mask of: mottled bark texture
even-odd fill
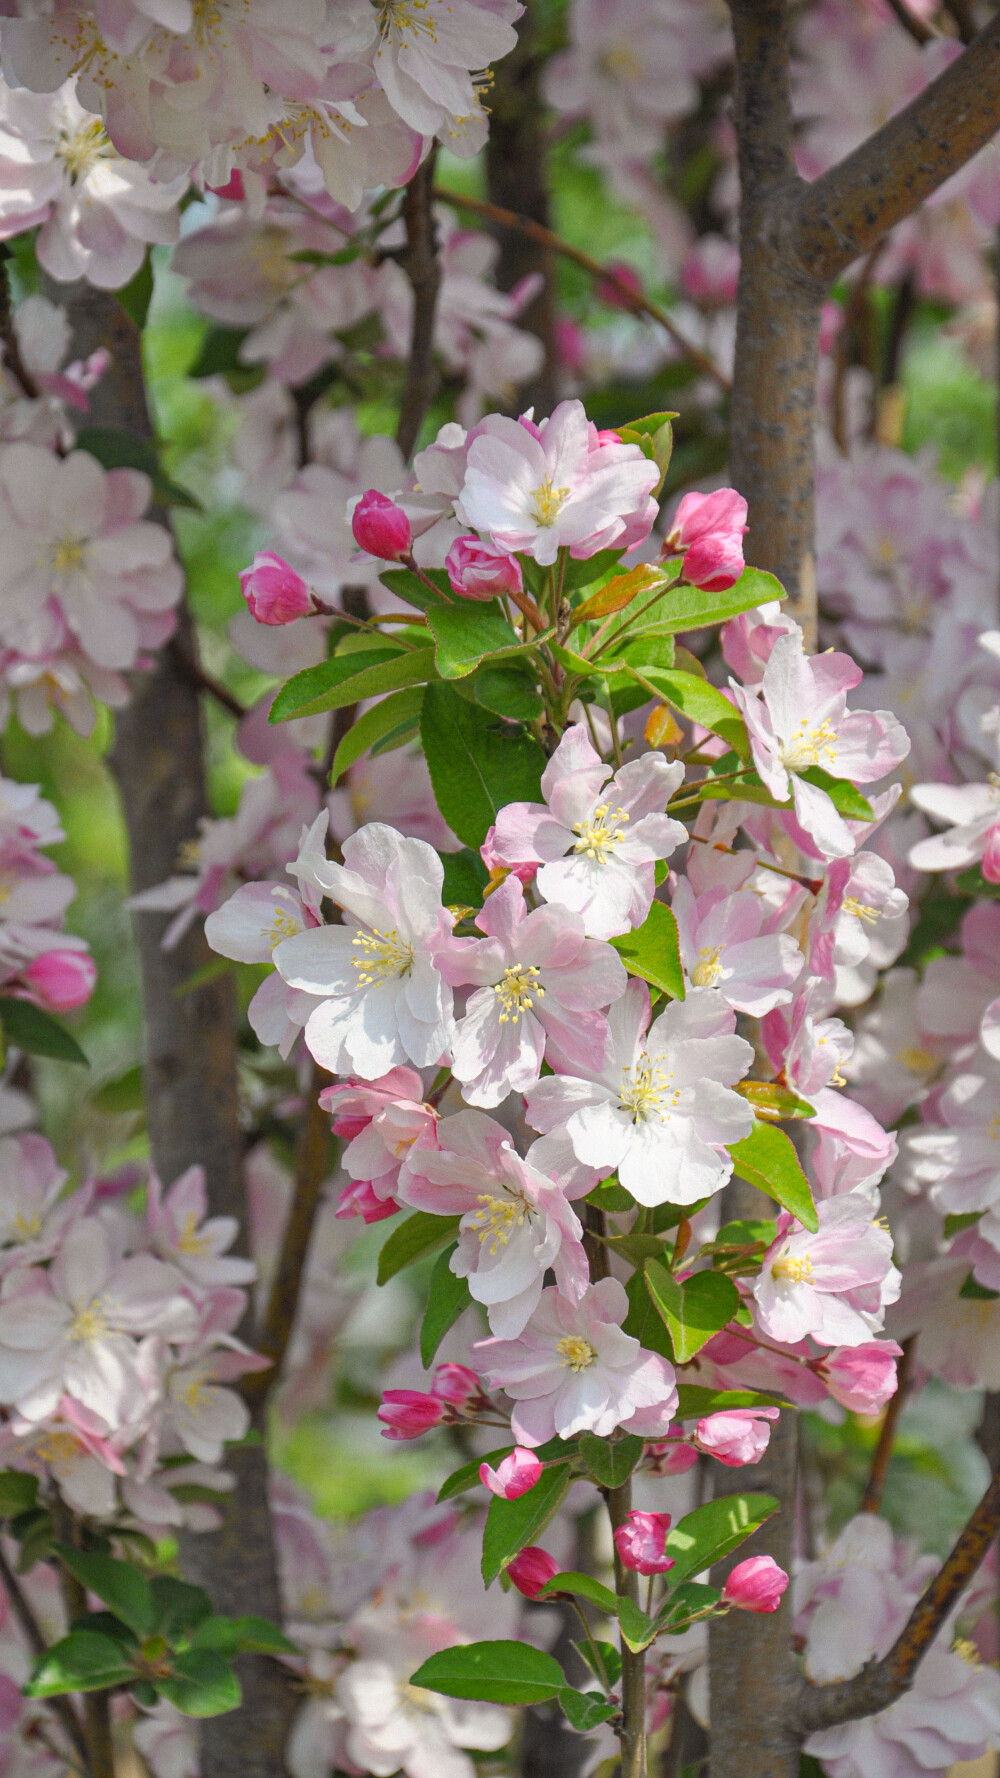
[[[211,1213],[236,1216],[245,1240],[241,1137],[237,1111],[236,1068],[237,1013],[231,977],[224,976],[189,989],[190,979],[212,959],[199,922],[170,953],[160,947],[166,917],[145,913],[135,916],[144,1001],[146,1102],[152,1162],[165,1183],[195,1163],[205,1167]],[[117,715],[111,765],[119,787],[129,840],[133,891],[145,889],[173,874],[182,845],[196,836],[198,818],[207,813],[199,692],[176,650],[167,645],[152,671],[133,675],[131,704]],[[266,1455],[258,1443],[230,1453],[226,1463],[237,1479],[234,1493],[222,1497],[223,1526],[218,1532],[185,1540],[185,1573],[208,1589],[218,1612],[280,1618],[280,1596],[268,1504]],[[239,1661],[245,1701],[240,1712],[202,1724],[202,1778],[272,1778],[279,1772],[294,1699],[283,1669],[265,1657],[250,1656]],[[68,299],[76,352],[83,355],[104,344],[112,354],[111,367],[91,398],[90,421],[148,439],[152,434],[143,378],[139,332],[112,295],[79,286]],[[193,658],[196,646],[188,614],[182,610],[178,631],[182,653]]]
[[[433,179],[436,153],[433,149],[406,188],[403,206],[407,245],[399,258],[412,289],[413,307],[407,370],[395,440],[408,461],[418,443],[421,427],[437,391],[438,376],[434,355],[434,332],[441,276],[432,199]]]

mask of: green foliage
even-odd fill
[[[645,1441],[634,1435],[625,1434],[612,1440],[586,1432],[579,1435],[580,1454],[590,1474],[600,1486],[610,1489],[620,1487],[642,1459]]]
[[[434,607],[429,610],[427,620],[436,644],[435,656],[438,673],[442,679],[459,679],[468,676],[485,660],[496,661],[523,654],[535,645],[522,643],[495,602],[488,604],[479,603]]]
[[[528,1492],[513,1500],[491,1497],[483,1538],[482,1571],[485,1584],[489,1586],[522,1548],[533,1544],[561,1504],[572,1478],[572,1469],[569,1463],[558,1463],[544,1469],[539,1481]]]
[[[510,1705],[540,1703],[559,1694],[565,1687],[564,1674],[553,1657],[524,1643],[511,1641],[487,1641],[447,1649],[433,1655],[411,1676],[410,1684],[457,1698],[475,1699]]]
[[[726,1326],[740,1308],[740,1297],[735,1285],[717,1271],[699,1271],[683,1282],[677,1280],[660,1260],[652,1259],[645,1265],[645,1278],[649,1294],[668,1331],[676,1363],[687,1363],[712,1336]]]
[[[680,955],[677,923],[672,911],[665,904],[654,901],[643,926],[611,940],[630,976],[637,976],[676,999],[685,998],[685,984]]]
[[[383,694],[426,683],[434,674],[433,652],[427,645],[411,650],[387,644],[337,655],[297,674],[282,687],[272,703],[269,720],[273,723],[280,723],[351,706]]]
[[[579,1732],[587,1733],[616,1714],[619,1706],[610,1702],[601,1694],[596,1692],[582,1692],[564,1686],[558,1693],[558,1700],[571,1726]]]
[[[789,1136],[773,1125],[758,1120],[747,1138],[728,1146],[734,1161],[736,1174],[776,1200],[809,1230],[815,1232],[819,1225],[812,1192]]]
[[[521,729],[464,700],[452,686],[439,681],[427,687],[421,720],[421,737],[438,808],[457,837],[468,847],[480,847],[501,808],[513,800],[539,801],[540,781],[546,758],[538,743]]]
[[[736,1548],[777,1510],[778,1502],[767,1494],[740,1493],[709,1502],[686,1516],[667,1533],[666,1552],[674,1561],[674,1567],[670,1572],[671,1587],[710,1567]]]
[[[388,694],[367,711],[358,716],[337,747],[330,775],[330,783],[334,785],[347,769],[366,753],[381,743],[378,751],[388,751],[403,744],[417,733],[424,695],[423,686],[420,684]]]
[[[458,1216],[438,1216],[417,1210],[395,1227],[380,1251],[378,1265],[377,1282],[381,1285],[401,1271],[452,1239],[460,1221]]]
[[[420,1330],[420,1356],[425,1369],[430,1366],[443,1338],[472,1301],[466,1279],[455,1276],[449,1264],[458,1244],[452,1244],[439,1255],[431,1276],[428,1302]]]
[[[546,1598],[555,1595],[568,1595],[585,1599],[607,1614],[613,1616],[616,1610],[615,1592],[590,1575],[568,1571],[556,1575],[541,1588],[535,1597]]]
[[[10,1044],[28,1054],[89,1067],[88,1059],[72,1034],[47,1012],[28,1001],[7,995],[0,995],[0,1035],[5,1045]]]

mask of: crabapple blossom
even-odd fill
[[[813,1233],[801,1227],[787,1211],[779,1216],[776,1237],[764,1257],[761,1273],[753,1288],[757,1321],[767,1336],[790,1345],[810,1335],[820,1345],[852,1347],[868,1343],[871,1334],[881,1327],[886,1307],[898,1299],[901,1278],[892,1261],[893,1240],[889,1230],[873,1220],[870,1202],[862,1195],[850,1192],[818,1202],[819,1229]]]
[[[456,153],[475,153],[486,130],[476,128],[483,115],[480,96],[471,74],[512,51],[517,40],[512,24],[524,11],[518,0],[427,0],[427,10],[417,16],[403,0],[391,0],[379,10],[380,39],[374,55],[374,69],[395,111],[419,134],[432,137],[440,132]]]
[[[576,1305],[550,1286],[543,1291],[537,1308],[518,1339],[492,1338],[476,1342],[472,1350],[490,1387],[504,1390],[515,1403],[510,1426],[518,1443],[535,1448],[553,1437],[568,1438],[585,1429],[605,1438],[618,1426],[627,1426],[634,1416],[641,1417],[644,1434],[653,1430],[649,1422],[658,1420],[660,1432],[666,1431],[677,1404],[673,1367],[657,1354],[643,1351],[637,1340],[621,1331],[629,1304],[623,1286],[615,1279],[605,1278],[589,1286]]]
[[[67,1199],[62,1198],[68,1174],[58,1166],[50,1143],[35,1133],[0,1135],[0,1273],[37,1263],[55,1254],[68,1225],[86,1205],[86,1194]]]
[[[691,75],[696,71],[683,52],[684,4],[663,7],[650,0],[577,0],[570,13],[570,46],[551,59],[545,68],[544,87],[546,98],[559,112],[587,116],[600,142],[626,145],[630,155],[646,160],[659,150],[665,124],[673,123],[695,108],[698,92]],[[705,32],[699,29],[690,39],[703,47]]]
[[[273,626],[284,625],[304,616],[313,610],[313,600],[306,582],[279,556],[272,551],[256,553],[250,566],[239,574],[241,589],[251,614],[256,622]]]
[[[401,1173],[408,1170],[413,1147],[419,1140],[433,1147],[438,1114],[423,1098],[422,1078],[412,1069],[397,1066],[383,1078],[370,1082],[352,1078],[329,1086],[318,1097],[323,1109],[333,1114],[332,1132],[347,1143],[341,1154],[341,1164],[353,1183],[342,1192],[338,1215],[362,1214],[367,1222],[396,1211]]]
[[[411,1390],[389,1390],[384,1392],[377,1416],[383,1423],[382,1436],[393,1440],[406,1440],[420,1436],[440,1423],[445,1415],[445,1404],[433,1395]]]
[[[559,1564],[543,1549],[538,1546],[527,1546],[518,1552],[506,1571],[513,1584],[522,1595],[534,1599],[541,1590],[559,1571]]]
[[[699,1449],[725,1465],[735,1467],[758,1462],[768,1447],[770,1435],[769,1421],[778,1419],[779,1409],[765,1408],[723,1410],[698,1421],[693,1439]]]
[[[725,591],[738,580],[744,569],[742,538],[747,529],[747,502],[735,490],[726,488],[706,495],[692,492],[683,496],[671,521],[664,546],[667,551],[678,550],[683,551],[683,576],[688,583],[707,591]]]
[[[509,594],[520,594],[523,586],[522,570],[517,558],[500,549],[473,536],[456,538],[444,562],[452,590],[459,596],[479,601],[486,601]]]
[[[411,1148],[406,1169],[396,1188],[403,1202],[436,1215],[460,1215],[459,1239],[449,1267],[457,1276],[467,1278],[472,1298],[486,1305],[491,1332],[509,1340],[518,1337],[539,1304],[545,1274],[551,1267],[560,1291],[571,1303],[579,1303],[587,1287],[589,1276],[580,1223],[558,1185],[518,1156],[504,1128],[480,1111],[466,1110],[441,1121],[426,1148],[421,1139]]]
[[[841,1019],[825,1016],[833,996],[819,977],[809,975],[804,989],[787,1009],[779,1007],[766,1014],[761,1025],[761,1038],[768,1057],[777,1071],[782,1072],[788,1084],[803,1094],[812,1095],[833,1082],[836,1086],[845,1084],[840,1069],[851,1059],[854,1043],[853,1034]]]
[[[613,1535],[616,1549],[623,1566],[627,1569],[647,1576],[667,1572],[674,1564],[674,1560],[665,1554],[665,1539],[671,1523],[671,1515],[667,1513],[649,1512],[633,1509],[628,1512],[623,1523],[615,1528]]]
[[[441,962],[444,975],[454,984],[475,985],[452,1039],[452,1069],[469,1103],[494,1108],[513,1091],[526,1091],[538,1080],[544,1058],[562,1069],[601,1068],[608,1045],[608,1025],[600,1010],[625,992],[627,977],[622,963],[611,946],[585,937],[583,924],[576,915],[551,906],[528,911],[521,882],[511,874],[487,900],[475,923],[487,936],[482,940],[454,941],[451,953]]]
[[[897,1390],[897,1361],[902,1355],[902,1348],[893,1341],[885,1339],[862,1346],[839,1348],[827,1354],[820,1367],[820,1372],[833,1399],[849,1411],[864,1416],[873,1417],[879,1414]]]
[[[84,951],[56,948],[45,952],[33,959],[21,973],[21,981],[27,996],[44,1009],[56,1013],[71,1011],[87,1003],[96,985],[97,971],[92,958]]]
[[[393,562],[407,559],[411,553],[413,537],[409,520],[405,512],[389,498],[373,488],[364,493],[354,507],[351,521],[353,533],[359,548],[380,559]]]
[[[805,959],[791,934],[761,932],[768,916],[760,897],[741,889],[732,895],[722,886],[696,896],[687,878],[679,878],[670,903],[678,926],[680,953],[687,980],[695,987],[715,988],[733,1009],[759,1017],[792,999],[792,985],[803,971]]]
[[[272,963],[274,950],[282,940],[319,924],[318,899],[306,884],[304,896],[288,884],[267,882],[244,884],[222,906],[209,913],[205,923],[206,940],[215,952],[242,962]],[[288,988],[276,971],[256,991],[247,1010],[250,1025],[262,1043],[274,1043],[283,1057],[289,1054],[309,1016],[318,1004],[318,997]]]
[[[542,1474],[544,1468],[532,1451],[516,1446],[513,1451],[499,1463],[495,1470],[486,1461],[480,1465],[479,1475],[481,1481],[494,1495],[507,1500],[517,1499],[536,1485]]]
[[[748,1558],[735,1565],[725,1581],[722,1595],[724,1602],[736,1609],[767,1614],[778,1609],[781,1599],[789,1584],[789,1577],[769,1555],[762,1555]]]
[[[968,1068],[958,1071],[934,1101],[934,1122],[942,1127],[924,1127],[907,1131],[906,1150],[916,1158],[913,1169],[915,1178],[930,1187],[930,1198],[942,1212],[963,1214],[979,1210],[990,1213],[978,1224],[981,1235],[995,1228],[995,1241],[1000,1243],[1000,1214],[996,1214],[1000,1191],[1000,1167],[996,1153],[997,1099],[1000,1064],[980,1054]]]
[[[632,980],[623,996],[608,1010],[611,1046],[606,1066],[587,1075],[557,1075],[541,1080],[526,1093],[527,1116],[533,1127],[546,1134],[565,1131],[579,1160],[606,1174],[613,1170],[640,1204],[692,1203],[721,1189],[733,1172],[725,1144],[744,1139],[753,1127],[753,1114],[745,1100],[729,1089],[746,1073],[752,1059],[751,1045],[733,1034],[734,1014],[713,989],[692,990],[683,1002],[673,1001],[650,1027],[650,994],[644,982]]]
[[[254,1261],[225,1254],[239,1231],[234,1217],[207,1217],[208,1203],[204,1168],[192,1167],[176,1179],[165,1194],[155,1173],[150,1173],[147,1189],[147,1225],[151,1249],[158,1257],[175,1266],[195,1291],[201,1293],[219,1286],[241,1285],[252,1282],[256,1274]]]
[[[517,871],[534,864],[538,891],[546,901],[568,909],[582,918],[587,937],[609,939],[644,923],[655,892],[654,862],[670,856],[688,837],[686,827],[664,813],[670,797],[684,779],[684,767],[654,751],[625,764],[616,773],[600,759],[583,724],[569,725],[541,776],[543,803],[512,803],[501,810],[490,836],[491,861]]]
[[[408,1778],[427,1778],[432,1772],[443,1778],[474,1778],[475,1766],[462,1748],[494,1752],[510,1738],[511,1724],[508,1713],[498,1706],[453,1699],[409,1684],[409,1675],[415,1665],[412,1651],[395,1665],[384,1659],[366,1658],[351,1662],[338,1679],[337,1698],[346,1722],[345,1748],[347,1759],[357,1770],[371,1772],[401,1771]]]
[[[939,822],[950,824],[947,830],[920,840],[909,849],[908,862],[917,869],[934,872],[961,868],[978,863],[987,882],[1000,882],[1000,786],[991,778],[988,782],[957,784],[917,784],[911,787],[910,797],[915,806]]]

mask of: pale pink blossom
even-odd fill
[[[804,958],[794,938],[786,932],[764,932],[769,917],[761,898],[746,889],[730,893],[722,886],[696,896],[687,877],[680,877],[670,902],[678,927],[681,961],[691,986],[715,988],[733,1009],[759,1017],[792,999],[792,985],[802,973]]]
[[[804,1094],[811,1095],[830,1084],[844,1085],[842,1070],[852,1056],[854,1035],[841,1019],[826,1016],[833,996],[820,977],[809,976],[805,987],[788,1008],[779,1007],[766,1014],[761,1024],[761,1038],[768,1057],[776,1072],[783,1073],[786,1083]]]
[[[408,1634],[391,1617],[373,1640],[372,1652],[349,1663],[338,1678],[336,1696],[346,1732],[338,1765],[369,1773],[401,1772],[408,1778],[474,1778],[477,1767],[464,1749],[493,1752],[505,1744],[513,1730],[510,1713],[495,1705],[454,1699],[409,1685],[409,1676],[427,1655],[462,1638],[449,1622],[435,1613],[414,1614],[415,1624]]]
[[[67,1173],[57,1165],[52,1147],[41,1135],[27,1133],[19,1135],[0,1135],[0,1273],[46,1260],[57,1250],[71,1221],[86,1207],[87,1194],[63,1199]]]
[[[829,867],[809,925],[809,971],[833,983],[838,969],[855,969],[867,960],[875,933],[887,923],[900,922],[905,943],[908,896],[896,886],[891,865],[874,851],[864,851],[849,859],[835,859]]]
[[[396,1067],[382,1078],[369,1082],[353,1078],[326,1087],[319,1097],[320,1106],[333,1115],[333,1133],[347,1143],[341,1154],[341,1165],[355,1183],[342,1194],[338,1216],[350,1214],[349,1204],[369,1222],[396,1210],[401,1172],[409,1173],[413,1146],[420,1140],[423,1151],[435,1144],[438,1113],[424,1100],[422,1078],[411,1068]]]
[[[448,553],[445,564],[452,590],[461,597],[485,602],[511,593],[521,594],[523,578],[520,564],[515,557],[474,536],[457,538]]]
[[[664,549],[683,551],[683,576],[688,583],[708,591],[723,591],[732,586],[744,571],[742,538],[747,529],[747,501],[733,489],[723,488],[706,495],[692,492],[683,496],[670,523]]]
[[[530,865],[537,867],[536,886],[545,900],[581,916],[588,937],[608,939],[643,924],[655,893],[655,862],[671,855],[688,837],[684,826],[664,813],[671,796],[683,780],[684,768],[655,750],[625,764],[615,774],[596,752],[583,723],[569,725],[541,776],[543,803],[512,803],[501,809],[491,833],[491,860],[519,871]]]
[[[560,112],[586,117],[600,142],[625,146],[635,158],[651,159],[661,147],[665,128],[695,109],[698,89],[692,76],[700,70],[697,52],[692,58],[695,42],[703,54],[713,36],[718,54],[720,21],[714,17],[694,19],[683,2],[658,0],[577,0],[569,15],[570,45],[546,63],[544,81],[545,98]]]
[[[932,872],[963,868],[978,863],[988,881],[1000,881],[1000,787],[992,778],[989,782],[954,784],[916,784],[910,788],[910,798],[916,807],[940,823],[950,824],[944,831],[920,840],[909,849],[908,861],[915,869]]]
[[[868,1417],[878,1416],[897,1390],[897,1362],[902,1355],[902,1349],[895,1341],[886,1339],[859,1346],[834,1349],[825,1356],[819,1369],[833,1399],[850,1412]]]
[[[480,1465],[479,1473],[481,1482],[497,1497],[508,1500],[516,1499],[534,1487],[543,1473],[543,1466],[532,1452],[521,1447],[516,1448],[494,1468],[485,1462]]]
[[[241,962],[272,963],[274,948],[286,938],[319,924],[318,898],[308,892],[303,896],[289,884],[267,882],[245,884],[208,915],[205,924],[206,938],[213,951]],[[283,1057],[289,1054],[309,1016],[318,1004],[318,997],[287,987],[276,971],[257,988],[248,1008],[249,1024],[262,1043],[276,1045]]]
[[[736,1467],[758,1462],[768,1447],[770,1432],[769,1422],[776,1420],[779,1414],[778,1407],[722,1410],[699,1421],[693,1436],[698,1449],[727,1466]]]
[[[893,1242],[890,1232],[873,1219],[871,1202],[862,1194],[848,1193],[818,1202],[819,1227],[815,1233],[805,1229],[787,1212],[781,1212],[775,1241],[767,1251],[753,1291],[757,1319],[766,1336],[789,1345],[810,1336],[820,1345],[850,1347],[866,1344],[882,1324],[886,1307],[899,1298],[900,1276],[892,1261]]]
[[[156,1255],[174,1266],[199,1293],[218,1287],[251,1283],[257,1274],[253,1260],[225,1255],[238,1233],[237,1219],[226,1216],[207,1217],[208,1202],[204,1168],[196,1165],[177,1178],[165,1193],[156,1174],[150,1172],[147,1189],[147,1227],[151,1249]]]
[[[673,1368],[657,1354],[642,1351],[637,1340],[621,1331],[629,1304],[622,1285],[610,1277],[590,1286],[579,1303],[574,1305],[551,1286],[543,1291],[538,1308],[517,1340],[490,1339],[477,1342],[473,1351],[490,1387],[504,1390],[515,1403],[511,1426],[517,1442],[534,1448],[555,1436],[568,1438],[585,1429],[603,1437],[648,1409],[666,1432],[677,1403]]]
[[[916,1157],[913,1167],[914,1178],[930,1189],[930,1198],[937,1208],[946,1213],[991,1212],[991,1217],[978,1224],[982,1235],[992,1223],[996,1228],[995,1244],[1000,1243],[1000,1161],[996,1152],[997,1096],[1000,1079],[1000,1063],[980,1054],[965,1068],[955,1073],[943,1091],[935,1095],[933,1109],[936,1127],[925,1125],[905,1133],[906,1152]]]
[[[524,8],[515,0],[428,0],[427,11],[417,14],[402,0],[390,0],[379,13],[379,40],[374,57],[374,69],[393,107],[409,126],[423,136],[439,135],[457,152],[476,152],[485,133],[485,120],[480,132],[475,125],[483,115],[479,92],[471,76],[512,51],[518,39],[512,25]],[[470,144],[464,149],[465,137],[471,132]]]

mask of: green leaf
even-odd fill
[[[356,719],[338,746],[333,762],[330,777],[331,785],[335,784],[341,775],[377,743],[390,735],[394,729],[399,731],[399,745],[405,741],[407,725],[418,723],[424,695],[422,686],[418,685],[391,693]]]
[[[88,1591],[93,1593],[140,1638],[152,1633],[156,1625],[156,1605],[149,1580],[133,1565],[98,1553],[81,1551],[61,1543],[56,1551],[62,1564]]]
[[[214,1614],[200,1621],[190,1638],[194,1647],[212,1650],[230,1659],[243,1651],[276,1654],[294,1654],[299,1652],[296,1646],[277,1625],[264,1618],[251,1615],[228,1617]]]
[[[613,1617],[616,1612],[616,1597],[613,1591],[589,1575],[570,1571],[555,1576],[540,1589],[536,1597],[540,1598],[549,1597],[556,1593],[582,1597]]]
[[[381,1286],[399,1272],[451,1240],[459,1225],[460,1216],[437,1216],[417,1210],[394,1228],[379,1253],[377,1281]]]
[[[656,1621],[658,1633],[679,1634],[687,1629],[693,1617],[717,1605],[721,1598],[721,1591],[703,1583],[685,1581],[675,1588],[657,1616]]]
[[[212,1650],[194,1648],[176,1657],[171,1679],[157,1681],[157,1690],[184,1715],[201,1719],[217,1716],[238,1708],[242,1700],[241,1688],[235,1673],[222,1655]]]
[[[168,1575],[153,1577],[151,1587],[156,1607],[156,1631],[171,1641],[194,1630],[198,1624],[212,1615],[212,1603],[207,1593],[201,1588]]]
[[[587,559],[575,559],[566,554],[562,563],[562,589],[564,596],[603,580],[616,568],[620,567],[621,551],[617,549],[601,551]],[[537,595],[544,584],[545,570],[535,570],[537,579],[530,589]],[[531,583],[534,564],[525,564],[526,579]]]
[[[639,1340],[644,1349],[658,1353],[670,1362],[674,1363],[674,1351],[668,1330],[651,1297],[643,1270],[639,1268],[633,1273],[626,1286],[626,1290],[629,1301],[629,1310],[623,1325],[623,1331]]]
[[[784,589],[774,576],[758,569],[747,567],[738,581],[730,588],[721,592],[709,592],[686,585],[678,586],[668,598],[655,608],[655,623],[657,628],[679,633],[724,623],[730,618],[765,602],[785,597]]]
[[[758,1118],[781,1121],[789,1119],[810,1118],[815,1115],[815,1106],[790,1089],[772,1082],[745,1080],[736,1085],[734,1089],[751,1104]]]
[[[969,1227],[976,1225],[981,1219],[985,1212],[981,1210],[963,1213],[950,1213],[945,1216],[943,1232],[946,1240],[951,1240],[956,1234]]]
[[[125,286],[118,289],[116,293],[118,301],[140,331],[145,325],[154,285],[154,279],[151,252],[147,249],[140,267],[133,277]]]
[[[751,1389],[733,1390],[715,1390],[691,1384],[679,1384],[677,1419],[700,1419],[715,1412],[764,1406],[786,1406],[783,1398]]]
[[[812,1193],[791,1140],[785,1132],[768,1122],[756,1121],[750,1135],[738,1142],[728,1145],[735,1164],[735,1172],[742,1178],[776,1200],[809,1230],[815,1232],[819,1225]]]
[[[423,705],[421,735],[435,797],[441,815],[463,843],[478,850],[501,808],[512,801],[540,801],[540,779],[546,762],[543,750],[533,738],[462,698],[453,687],[439,681],[428,686]]]
[[[459,852],[439,853],[444,871],[442,899],[445,906],[452,907],[457,905],[477,908],[482,904],[484,891],[489,879],[489,874],[478,852],[463,847]]]
[[[565,1686],[558,1692],[558,1700],[570,1724],[578,1732],[587,1733],[616,1714],[619,1706],[607,1700],[602,1694],[595,1692],[581,1692]]]
[[[751,756],[749,740],[743,719],[718,689],[697,675],[676,669],[651,668],[641,676],[634,667],[626,664],[623,670],[642,683],[647,682],[650,693],[668,703],[688,719],[721,736],[743,761],[749,762]]]
[[[676,999],[685,999],[685,984],[679,949],[679,936],[676,920],[670,908],[655,900],[641,927],[611,940],[630,976],[637,976]]]
[[[708,1271],[697,1273],[681,1284],[660,1260],[649,1260],[645,1268],[646,1283],[651,1296],[669,1332],[677,1363],[686,1363],[718,1332],[733,1318],[740,1305],[739,1293],[732,1281],[718,1272]]]
[[[249,330],[213,327],[207,331],[198,356],[186,374],[190,377],[196,379],[232,372],[242,372],[251,368],[243,364],[239,357],[239,350]]]
[[[605,1237],[605,1243],[611,1251],[619,1254],[635,1267],[641,1267],[648,1258],[661,1258],[665,1249],[663,1243],[653,1233],[642,1233]]]
[[[143,1068],[138,1064],[124,1072],[109,1079],[94,1093],[90,1095],[89,1103],[106,1115],[118,1115],[144,1111]]]
[[[566,1687],[562,1670],[553,1657],[525,1643],[513,1641],[485,1641],[443,1650],[433,1655],[411,1676],[410,1684],[453,1697],[516,1705],[542,1702],[556,1695]]]
[[[739,1545],[777,1509],[778,1501],[765,1494],[747,1493],[728,1496],[712,1501],[690,1513],[668,1532],[665,1551],[675,1562],[668,1581],[671,1587],[710,1567]]]
[[[818,767],[811,767],[797,774],[808,782],[825,791],[839,813],[847,819],[873,821],[875,817],[871,804],[854,785],[845,780],[836,778]]]
[[[573,1473],[570,1464],[562,1463],[545,1468],[541,1477],[532,1489],[515,1500],[506,1500],[495,1496],[491,1498],[483,1538],[482,1571],[487,1588],[521,1549],[532,1544],[558,1508],[569,1486]]]
[[[580,1435],[579,1444],[580,1453],[590,1473],[600,1486],[616,1489],[623,1484],[641,1459],[645,1448],[643,1440],[636,1435],[626,1435],[613,1441],[585,1432]]]
[[[607,1213],[617,1213],[628,1212],[635,1208],[635,1201],[631,1193],[616,1180],[602,1182],[587,1195],[586,1202]]]
[[[424,570],[426,576],[438,590],[437,597],[412,570],[398,568],[384,571],[380,576],[381,582],[399,598],[421,611],[425,612],[455,603],[455,597],[451,592],[447,574],[445,570]]]
[[[392,691],[423,684],[436,675],[430,645],[412,651],[380,645],[374,648],[353,651],[322,662],[295,675],[278,692],[271,706],[269,721],[275,724],[350,706]]]
[[[7,1042],[26,1053],[89,1067],[88,1058],[73,1035],[49,1014],[28,1001],[5,995],[0,997],[0,1028]]]
[[[633,1652],[639,1652],[653,1641],[657,1633],[655,1622],[644,1613],[634,1601],[627,1596],[618,1596],[618,1621],[622,1638],[628,1648]]]
[[[595,1646],[600,1655],[604,1669],[603,1675],[594,1658],[593,1650],[588,1642],[578,1642],[574,1644],[590,1671],[603,1683],[604,1679],[613,1687],[617,1686],[621,1673],[622,1664],[619,1649],[609,1642],[595,1638]]]
[[[459,1278],[450,1270],[450,1261],[458,1243],[452,1245],[439,1255],[432,1273],[427,1307],[421,1324],[420,1343],[421,1360],[425,1369],[430,1367],[442,1340],[472,1300],[466,1278]]]
[[[91,1630],[73,1631],[49,1648],[37,1663],[24,1690],[28,1697],[48,1697],[66,1693],[102,1690],[128,1683],[134,1676],[134,1669],[128,1661],[126,1648],[110,1636]]]
[[[959,1291],[958,1295],[962,1300],[981,1301],[992,1301],[1000,1299],[1000,1292],[985,1286],[978,1282],[970,1271]]]
[[[35,1507],[39,1486],[38,1477],[25,1472],[3,1469],[0,1473],[0,1518],[6,1518],[30,1511]]]
[[[543,700],[529,671],[515,666],[484,665],[475,676],[474,686],[475,700],[483,708],[509,720],[529,722],[539,717],[544,709]]]
[[[495,601],[490,604],[464,603],[435,607],[428,611],[428,623],[436,642],[436,665],[442,679],[463,678],[473,672],[484,659],[522,654],[535,646],[535,642],[523,643],[509,624]]]

